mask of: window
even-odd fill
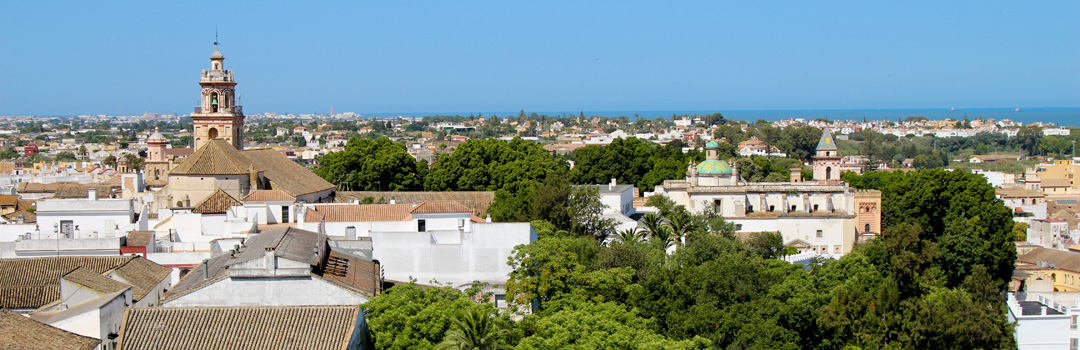
[[[793,212],[797,211],[797,206],[795,205],[791,205],[790,211]]]
[[[714,210],[715,214],[721,214],[722,212],[722,200],[720,199],[714,199],[713,203],[714,205]]]
[[[871,230],[871,225],[869,224],[865,224],[865,228],[864,232],[870,232]]]
[[[754,212],[753,205],[748,205],[747,209],[747,213],[752,213]]]
[[[419,219],[417,222],[418,232],[426,232],[426,220],[422,219]]]
[[[816,237],[818,238],[822,238],[823,236],[823,230],[816,230]]]
[[[60,223],[60,234],[67,238],[71,238],[74,230],[74,225],[72,220],[61,220]]]
[[[774,205],[770,205],[768,211],[771,212],[775,211],[775,207]]]
[[[736,231],[741,231],[743,227],[743,225],[741,224],[736,224],[735,227]]]
[[[281,215],[281,223],[285,223],[290,222],[289,219],[289,206],[282,206]]]
[[[815,204],[813,206],[813,210],[814,212],[818,211],[819,205]]]

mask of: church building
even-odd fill
[[[698,164],[690,164],[685,180],[668,180],[656,187],[656,194],[667,196],[677,203],[696,213],[711,212],[736,225],[736,231],[741,233],[762,232],[780,232],[786,245],[796,247],[799,252],[812,252],[837,256],[849,253],[859,237],[880,231],[880,192],[873,190],[855,190],[839,180],[839,172],[836,167],[840,160],[833,136],[826,130],[819,142],[814,160],[814,181],[806,181],[794,178],[789,182],[746,182],[738,174],[738,169],[719,158],[719,143],[710,141],[706,147],[706,160]]]
[[[255,190],[281,190],[296,198],[298,202],[318,203],[332,201],[335,186],[275,150],[262,148],[243,150],[244,117],[241,107],[236,104],[236,83],[232,71],[224,69],[224,57],[216,47],[211,57],[211,70],[203,70],[200,82],[201,106],[196,107],[193,115],[195,152],[174,167],[165,157],[166,140],[157,132],[147,140],[149,147],[147,167],[149,178],[167,178],[169,184],[155,195],[155,209],[178,208],[189,208],[221,190],[235,201]]]

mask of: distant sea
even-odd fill
[[[1026,124],[1036,122],[1052,123],[1062,126],[1080,127],[1080,106],[1066,108],[1021,108],[1019,112],[1014,108],[896,109],[832,109],[810,110],[693,110],[669,111],[584,111],[586,116],[616,117],[620,116],[648,118],[664,117],[669,118],[673,115],[704,115],[718,112],[728,119],[752,122],[759,120],[774,121],[793,118],[814,119],[824,118],[830,120],[878,121],[883,120],[894,121],[912,116],[918,116],[933,120],[949,118],[961,120],[966,117],[972,120],[981,117],[985,119],[1008,119]],[[394,117],[398,116],[417,117],[432,115],[475,115],[476,113],[444,112],[442,113],[364,113],[364,117]],[[577,115],[583,111],[536,111],[537,114],[553,116],[570,116]],[[484,116],[496,115],[501,117],[518,116],[518,112],[481,112]]]

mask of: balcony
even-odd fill
[[[225,108],[220,108],[217,113],[222,114],[229,113],[237,115],[243,114],[242,110],[242,106],[235,106],[231,107]],[[193,114],[204,114],[202,106],[195,106],[193,109]],[[213,113],[207,112],[206,114],[215,114]]]

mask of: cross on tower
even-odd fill
[[[218,31],[216,27],[215,29],[215,40],[213,44],[215,45],[215,47],[216,49],[219,45],[218,36]]]

